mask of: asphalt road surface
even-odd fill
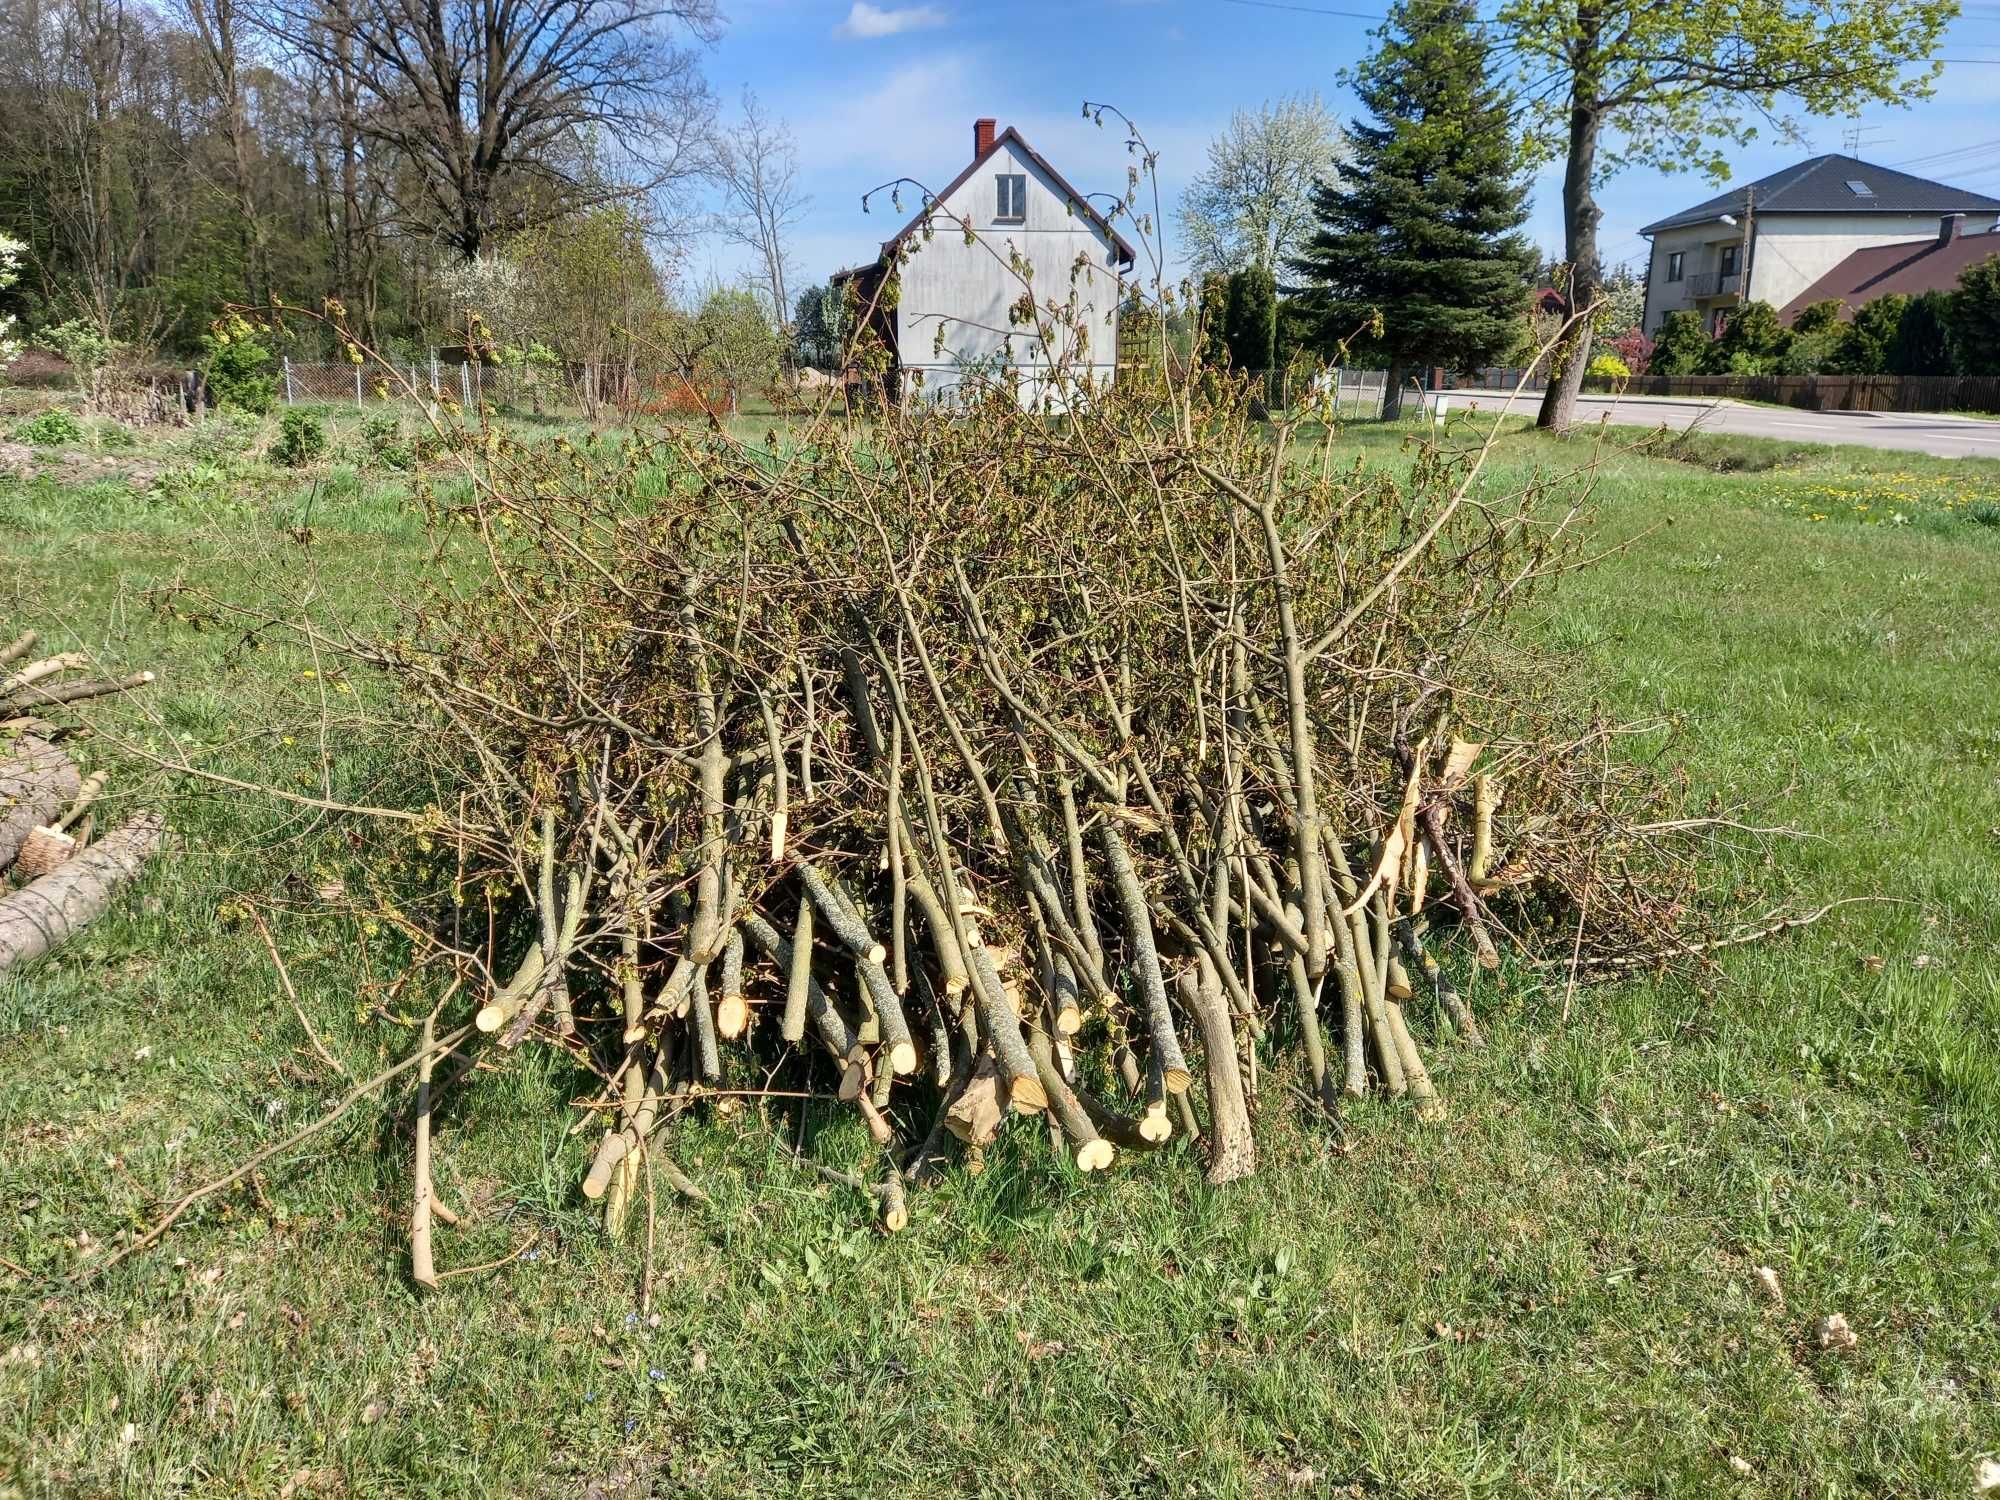
[[[1825,412],[1734,403],[1639,397],[1585,396],[1579,399],[1579,424],[1607,419],[1616,424],[1681,430],[1698,424],[1701,430],[1769,438],[1917,452],[1945,458],[1972,457],[2000,460],[2000,422],[1925,414]],[[1475,402],[1481,411],[1497,411],[1507,400],[1507,392],[1468,390],[1444,392],[1454,413]],[[1512,411],[1532,417],[1539,407],[1540,393],[1523,392],[1514,402]]]

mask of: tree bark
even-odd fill
[[[1594,303],[1602,284],[1597,237],[1601,214],[1592,189],[1602,118],[1597,103],[1597,59],[1601,23],[1593,0],[1584,0],[1579,9],[1578,64],[1572,89],[1569,150],[1563,188],[1565,254],[1571,267],[1567,309],[1572,319],[1551,355],[1551,369],[1538,420],[1539,428],[1565,434],[1572,425],[1592,342],[1589,319],[1575,316]]]
[[[1400,417],[1403,398],[1402,383],[1407,369],[1401,362],[1391,359],[1385,374],[1382,421],[1394,421]]]
[[[1182,972],[1179,982],[1183,1006],[1194,1014],[1203,1033],[1208,1086],[1210,1122],[1210,1159],[1206,1178],[1211,1185],[1223,1184],[1255,1173],[1254,1140],[1237,1056],[1236,1039],[1228,1006],[1224,1000],[1219,980],[1203,955],[1195,968]]]
[[[63,750],[38,737],[23,735],[12,745],[9,759],[0,763],[0,872],[10,868],[33,829],[53,822],[80,791],[81,781],[77,768]]]
[[[106,910],[118,887],[138,874],[163,837],[164,822],[159,814],[145,811],[83,853],[0,901],[0,972],[35,959],[55,949]]]

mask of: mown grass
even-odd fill
[[[159,1204],[314,1116],[343,1086],[309,1052],[234,898],[278,899],[344,864],[340,839],[318,816],[219,788],[174,787],[126,760],[125,799],[168,797],[179,843],[135,894],[55,960],[0,982],[0,1486],[32,1495],[738,1494],[807,1493],[1933,1496],[1968,1492],[1978,1456],[2000,1450],[2000,1059],[2000,631],[2000,532],[1971,513],[2000,496],[1996,467],[1621,433],[1600,463],[1601,534],[1630,545],[1566,587],[1529,627],[1617,712],[1676,718],[1686,771],[1703,794],[1810,836],[1717,852],[1748,908],[1883,895],[1764,945],[1731,950],[1704,979],[1566,989],[1525,974],[1474,989],[1494,1046],[1435,1049],[1448,1123],[1369,1103],[1327,1133],[1266,1084],[1263,1173],[1222,1193],[1173,1156],[1083,1183],[1018,1126],[979,1178],[951,1172],[894,1240],[872,1233],[866,1204],[790,1164],[795,1139],[832,1163],[860,1159],[865,1139],[840,1116],[786,1106],[675,1130],[672,1151],[715,1201],[660,1207],[653,1323],[636,1312],[643,1234],[608,1245],[575,1196],[587,1142],[563,1130],[574,1079],[545,1057],[476,1080],[442,1122],[440,1191],[477,1215],[439,1240],[446,1267],[530,1255],[418,1297],[402,1271],[407,1138],[392,1095],[188,1218],[158,1250],[84,1283],[68,1279]],[[393,477],[359,466],[291,477],[225,459],[213,480],[138,493],[118,481],[0,483],[0,595],[6,616],[164,674],[157,693],[106,710],[105,735],[199,750],[221,767],[293,776],[297,751],[260,734],[312,667],[277,639],[161,604],[165,582],[271,599],[309,575],[322,596],[365,618],[425,559]],[[412,1035],[374,936],[298,915],[277,929],[315,1026],[356,1074],[402,1055]],[[1899,486],[1921,478],[1904,524],[1808,502],[1824,486]],[[1495,450],[1492,485],[1581,453],[1518,433]],[[1851,1356],[1819,1351],[1812,1324],[1838,1310],[1861,1336]],[[1401,464],[1401,433],[1345,434],[1372,463]],[[394,771],[356,752],[337,790],[353,796]],[[1777,1270],[1783,1306],[1758,1295],[1756,1266]]]

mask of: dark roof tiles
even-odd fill
[[[1747,195],[1754,194],[1755,213],[1865,213],[1914,214],[2000,211],[2000,199],[1945,185],[1845,155],[1828,154],[1814,157],[1747,184],[1732,187],[1703,202],[1647,226],[1639,232],[1647,236],[1666,229],[1711,222],[1725,214],[1742,215]],[[1849,183],[1861,183],[1869,191],[1860,194]]]

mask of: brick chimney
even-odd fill
[[[993,147],[996,133],[996,120],[992,118],[978,118],[974,124],[974,160],[982,157]]]
[[[1941,216],[1937,242],[1941,245],[1948,244],[1958,239],[1962,233],[1964,218],[1963,213],[1954,213]]]

